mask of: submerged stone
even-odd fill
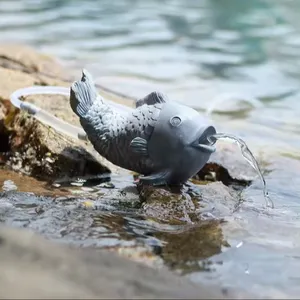
[[[171,231],[159,232],[155,233],[155,237],[159,238],[164,245],[161,255],[166,263],[171,269],[179,271],[181,274],[185,274],[200,271],[204,271],[209,270],[209,266],[205,266],[205,260],[214,255],[221,253],[224,245],[229,246],[224,239],[219,220],[212,220],[208,221],[203,221],[194,226],[187,226]]]

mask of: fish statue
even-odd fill
[[[73,111],[79,118],[82,127],[91,143],[97,152],[115,165],[141,174],[139,180],[142,184],[153,185],[173,185],[182,184],[201,170],[215,150],[214,143],[208,138],[216,134],[216,130],[207,119],[202,116],[195,110],[187,106],[171,101],[163,94],[159,92],[153,92],[141,99],[137,100],[135,109],[128,111],[119,110],[105,102],[97,92],[92,76],[87,71],[83,69],[81,79],[73,83],[70,90],[70,105]]]

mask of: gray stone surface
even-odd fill
[[[131,299],[136,298],[194,298],[202,299],[215,298],[224,298],[223,294],[219,288],[195,286],[191,283],[164,270],[156,270],[143,265],[130,261],[111,253],[94,249],[76,249],[52,243],[24,229],[14,229],[1,226],[0,231],[0,263],[1,267],[0,278],[0,298],[28,298],[32,299],[43,298],[115,298]]]

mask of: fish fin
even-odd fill
[[[160,92],[156,92],[156,91],[149,94],[143,98],[136,101],[136,108],[141,106],[145,104],[150,105],[154,105],[158,103],[164,103],[168,101],[166,96]]]
[[[139,179],[142,184],[149,185],[157,186],[160,185],[167,185],[169,174],[170,176],[170,171],[168,170],[164,170],[147,176],[140,177],[140,179]]]
[[[85,70],[82,71],[82,76],[81,81],[76,81],[72,84],[70,94],[70,104],[73,111],[80,117],[84,117],[89,110],[92,105],[97,98],[97,93],[93,79],[91,75]]]
[[[130,148],[131,148],[133,152],[140,154],[144,156],[147,156],[148,154],[148,150],[147,145],[148,147],[148,142],[144,139],[140,137],[137,137],[133,139],[130,144]]]

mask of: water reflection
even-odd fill
[[[222,252],[222,246],[226,245],[229,246],[224,239],[221,227],[220,226],[220,221],[208,221],[201,224],[178,231],[170,232],[158,232],[153,235],[158,238],[165,244],[162,250],[161,256],[163,257],[164,261],[171,269],[176,270],[185,275],[197,271],[209,270],[206,265],[204,260]]]

